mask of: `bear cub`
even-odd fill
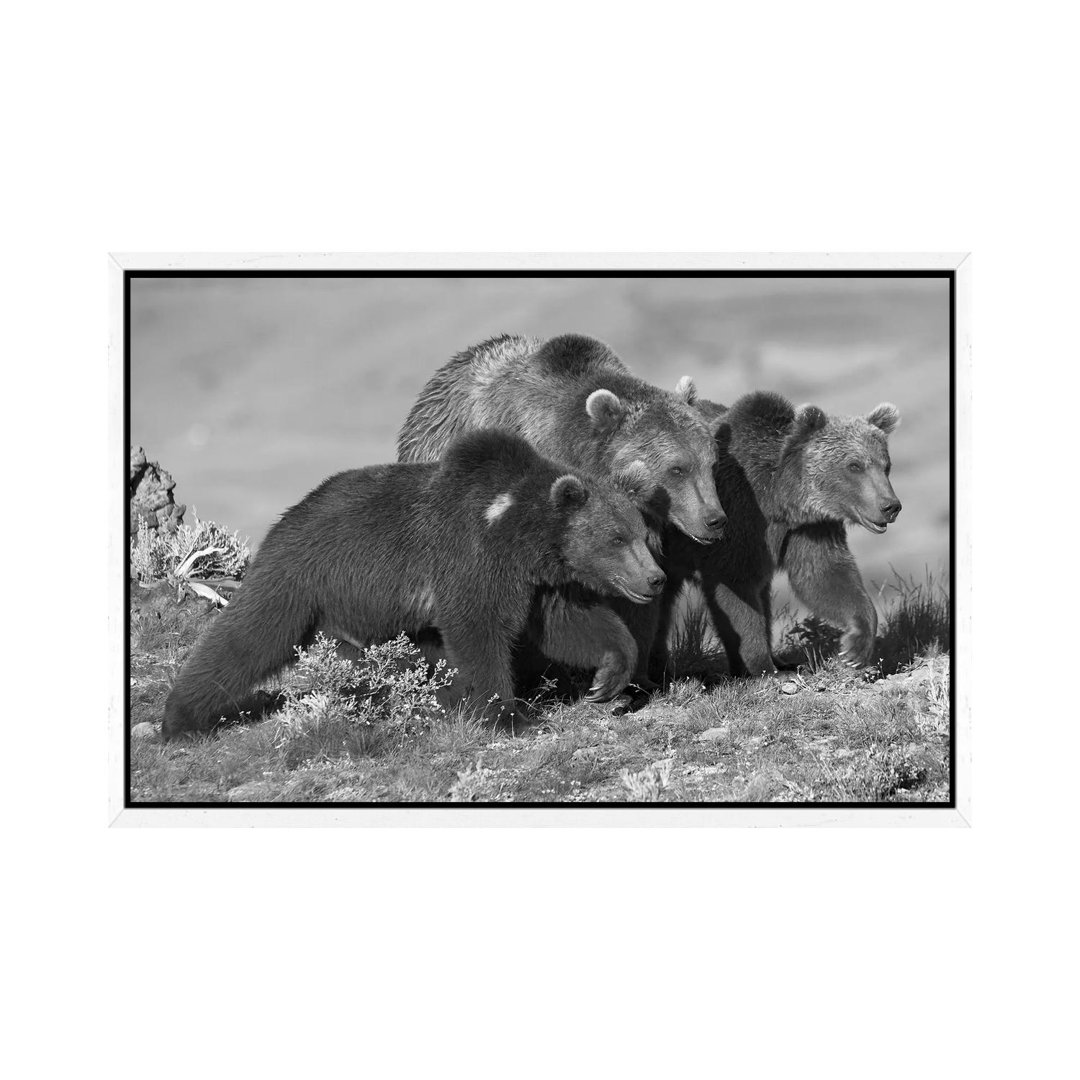
[[[785,570],[795,594],[814,614],[843,630],[841,657],[858,669],[871,664],[878,618],[847,543],[846,528],[851,523],[880,535],[895,521],[902,508],[891,483],[888,439],[899,423],[899,411],[883,402],[865,416],[833,416],[813,405],[794,406],[776,393],[754,392],[739,399],[729,408],[702,400],[697,405],[717,427],[716,486],[729,514],[721,542],[704,551],[674,535],[665,553],[670,595],[689,582],[701,589],[712,626],[724,645],[732,675],[757,675],[777,670],[771,652],[771,590],[774,573]],[[666,665],[665,645],[674,612],[665,606],[654,663],[659,668]]]
[[[628,495],[541,458],[523,439],[502,431],[484,430],[455,439],[440,463],[382,465],[344,472],[331,477],[285,514],[271,529],[232,604],[213,622],[182,670],[166,704],[162,733],[165,740],[184,732],[209,730],[223,717],[235,714],[254,685],[284,667],[318,631],[360,648],[406,632],[415,636],[432,628],[440,633],[450,666],[457,669],[456,693],[477,703],[513,700],[512,654],[540,588],[574,588],[646,604],[662,593],[666,579],[648,550],[646,522]],[[601,644],[582,642],[580,664],[599,666],[606,658]]]

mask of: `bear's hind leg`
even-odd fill
[[[224,717],[234,717],[248,702],[248,695],[254,685],[283,667],[294,658],[294,646],[302,641],[313,621],[313,611],[298,599],[291,605],[261,591],[253,581],[242,586],[231,606],[217,616],[183,666],[167,700],[162,725],[162,738],[167,741],[183,733],[209,731]],[[244,589],[251,590],[245,598]]]

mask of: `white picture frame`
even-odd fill
[[[971,508],[969,500],[971,469],[971,256],[967,254],[556,254],[121,254],[109,256],[109,335],[108,356],[110,445],[116,450],[116,482],[110,485],[110,594],[108,628],[111,660],[108,723],[110,823],[117,827],[233,826],[342,827],[396,826],[604,827],[729,827],[733,826],[868,827],[896,826],[963,827],[971,825],[972,721],[969,677],[971,658]],[[746,807],[672,805],[564,806],[367,806],[253,807],[235,804],[218,807],[143,807],[127,804],[125,687],[127,682],[127,648],[124,568],[127,562],[126,497],[118,479],[127,462],[125,380],[125,282],[127,273],[146,270],[351,271],[406,270],[531,270],[706,270],[863,271],[871,270],[948,271],[953,275],[953,411],[952,415],[953,527],[953,802],[939,807],[892,805],[852,808],[804,806]]]

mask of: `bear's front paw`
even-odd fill
[[[591,687],[584,699],[591,703],[606,703],[613,699],[630,683],[633,665],[628,658],[617,654],[610,655],[596,672]]]
[[[841,638],[840,659],[846,664],[858,670],[865,669],[871,665],[875,641],[875,634],[874,627],[869,623],[860,622],[851,625]]]

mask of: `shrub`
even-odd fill
[[[163,581],[176,585],[180,592],[186,587],[200,595],[223,602],[217,592],[194,579],[203,578],[241,580],[251,557],[248,544],[235,533],[230,533],[213,521],[199,519],[193,510],[194,525],[181,524],[173,534],[150,529],[145,520],[140,519],[136,533],[129,542],[130,574],[138,584],[146,586]]]
[[[807,664],[813,671],[823,667],[838,651],[842,634],[840,630],[816,616],[810,615],[792,625],[782,636],[774,654],[786,664],[797,665]]]
[[[620,782],[627,795],[627,801],[642,802],[653,802],[660,801],[662,793],[669,785],[674,758],[666,758],[655,762],[639,772],[632,772],[628,769],[620,769]]]
[[[356,662],[340,657],[335,641],[320,632],[309,648],[297,647],[297,663],[286,675],[282,692],[285,705],[273,721],[276,725],[276,749],[284,755],[286,767],[292,768],[300,763],[368,753],[373,737],[403,741],[405,736],[446,715],[437,693],[451,684],[454,674],[441,659],[431,672],[421,654],[404,634],[389,642],[365,648]]]

